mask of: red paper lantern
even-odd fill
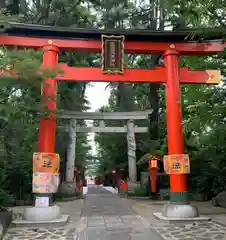
[[[149,169],[158,169],[158,162],[160,159],[161,158],[155,156],[153,157],[149,160]]]
[[[112,174],[115,174],[116,173],[116,169],[112,169]]]

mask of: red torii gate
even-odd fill
[[[188,156],[184,154],[180,97],[180,84],[192,83],[201,84],[218,84],[220,80],[220,72],[216,70],[196,71],[190,71],[186,68],[179,68],[179,56],[182,55],[213,55],[223,52],[226,47],[220,29],[215,29],[176,31],[125,30],[96,30],[55,28],[48,26],[42,26],[14,23],[7,23],[6,25],[2,24],[1,29],[0,45],[4,45],[9,47],[16,46],[19,48],[31,48],[44,50],[43,59],[43,67],[51,69],[57,67],[63,70],[64,74],[58,74],[57,79],[46,79],[43,88],[43,101],[48,103],[48,108],[52,111],[56,109],[56,103],[55,99],[57,88],[57,80],[62,81],[91,81],[114,82],[149,83],[166,83],[166,101],[168,144],[168,155],[166,160],[167,170],[170,174],[171,203],[164,208],[163,215],[167,217],[189,218],[198,216],[198,212],[196,208],[188,204],[187,191],[186,174],[189,173],[189,160]],[[101,68],[69,67],[65,64],[58,64],[58,56],[61,51],[69,51],[74,50],[78,52],[82,52],[103,53],[102,35],[109,36],[114,35],[111,39],[117,38],[120,34],[121,38],[118,43],[122,52],[133,54],[161,54],[164,58],[165,67],[158,67],[154,70],[148,69],[120,69],[120,64],[113,69],[112,75],[103,73]],[[40,122],[39,137],[39,147],[38,151],[41,153],[54,153],[56,122],[56,116],[52,114],[48,119],[42,119]],[[31,213],[27,213],[26,218],[30,220],[40,220],[40,217],[31,217]],[[53,216],[51,212],[45,211],[52,216],[47,219],[54,220],[58,213]],[[177,167],[185,161],[187,165],[183,165],[178,169],[174,166],[175,160]],[[206,32],[210,33],[207,38],[202,34]],[[115,49],[114,55],[120,54]],[[114,70],[122,73],[117,74]],[[117,45],[113,48],[116,49]]]

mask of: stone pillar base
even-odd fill
[[[165,217],[174,218],[194,218],[199,217],[199,214],[198,209],[196,206],[189,204],[176,204],[170,203],[165,205],[162,211],[162,215]]]
[[[140,187],[140,183],[138,182],[132,182],[131,180],[127,180],[127,190],[128,196],[130,194],[134,194],[136,188]]]
[[[44,221],[51,221],[56,220],[61,218],[60,207],[56,205],[52,206],[44,207],[29,207],[25,208],[22,218],[23,220],[28,221],[35,221],[39,222]]]

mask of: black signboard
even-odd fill
[[[124,70],[124,36],[112,36],[102,35],[102,72],[105,74],[123,74]]]

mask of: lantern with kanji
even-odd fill
[[[158,162],[160,159],[161,158],[157,156],[154,156],[150,157],[150,158],[148,162],[149,166],[149,172],[151,180],[151,186],[152,192],[156,192],[156,187],[157,177],[157,173],[159,168],[158,167]]]

